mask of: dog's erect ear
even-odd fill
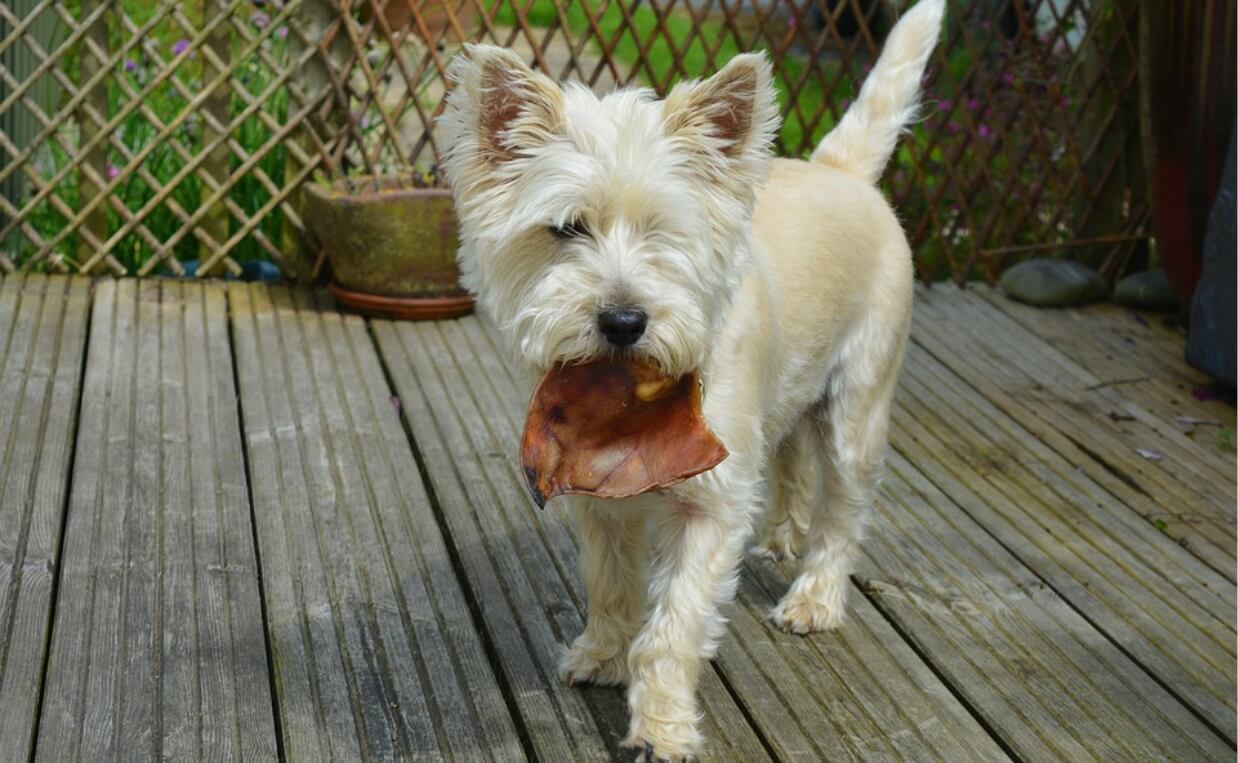
[[[534,71],[510,50],[487,45],[471,45],[451,65],[448,76],[456,85],[449,97],[442,122],[445,127],[448,153],[460,161],[462,151],[469,149],[470,158],[494,166],[522,155],[562,134],[562,92],[558,85],[547,77]]]
[[[722,70],[703,82],[682,83],[674,88],[664,103],[664,123],[667,134],[690,141],[697,149],[714,152],[729,160],[763,159],[768,156],[770,145],[778,125],[778,113],[770,66],[763,54],[742,54],[734,57]]]

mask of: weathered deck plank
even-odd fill
[[[483,610],[487,625],[497,634],[515,634],[511,611],[521,622],[524,643],[509,638],[500,645],[498,657],[513,681],[529,679],[530,662],[535,665],[538,702],[520,703],[535,743],[545,750],[593,756],[600,752],[573,729],[603,735],[611,753],[627,722],[620,690],[567,690],[554,677],[558,650],[582,628],[583,594],[576,572],[577,551],[564,516],[554,508],[538,515],[521,486],[514,452],[527,399],[514,371],[504,364],[485,326],[476,317],[432,325],[375,323],[375,332],[448,521],[475,588],[494,597]],[[774,600],[769,589],[786,589],[786,576],[768,564],[753,562],[730,626],[734,637],[724,641],[718,660],[719,672],[706,671],[702,683],[711,743],[710,757],[748,761],[763,754],[751,739],[730,695],[734,694],[772,752],[781,759],[1001,759],[1004,755],[866,599],[857,593],[854,625],[845,632],[801,640],[775,631],[764,619]],[[508,601],[493,581],[505,581]]]
[[[271,758],[276,753],[256,570],[251,537],[222,291],[216,286],[126,280],[100,282],[96,290],[59,590],[36,755],[40,761],[224,757]]]
[[[926,478],[919,467],[894,452],[880,503],[881,519],[865,543],[866,562],[859,572],[869,593],[955,689],[1021,760],[1077,760],[1228,759],[1234,752],[1225,737],[1215,733],[1001,545]]]
[[[1194,709],[1234,741],[1235,586],[1133,512],[983,398],[961,392],[962,383],[917,346],[909,351],[894,418],[893,446],[999,542]]]
[[[229,290],[246,439],[284,751],[289,759],[380,759],[418,757],[505,761],[524,758],[524,752],[469,611],[365,326],[361,319],[316,310],[304,292],[237,284]]]
[[[287,758],[608,759],[626,730],[626,707],[619,690],[563,688],[555,673],[559,650],[584,624],[575,542],[560,511],[534,511],[521,486],[515,452],[526,389],[499,352],[492,325],[474,318],[431,324],[373,323],[376,348],[363,320],[338,315],[301,290],[163,281],[100,282],[92,311],[89,281],[30,275],[0,281],[0,736],[17,756],[42,760]],[[1047,314],[1005,302],[991,290],[945,287],[923,292],[893,422],[891,467],[844,629],[804,639],[775,632],[764,617],[789,582],[790,568],[755,559],[746,563],[728,637],[702,683],[711,759],[997,760],[1002,759],[1233,759],[1235,727],[1234,455],[1214,446],[1209,427],[1184,432],[1179,415],[1235,423],[1232,405],[1189,396],[1205,380],[1181,361],[1180,337],[1108,306]],[[1159,463],[1135,455],[1138,446],[1163,452]]]
[[[1020,325],[1082,365],[1104,385],[1118,387],[1121,392],[1171,423],[1175,423],[1197,442],[1216,433],[1219,426],[1235,427],[1235,407],[1221,400],[1195,397],[1197,392],[1213,383],[1206,374],[1189,366],[1184,359],[1185,336],[1156,326],[1166,320],[1164,315],[1144,315],[1105,303],[1070,309],[1039,309],[1009,300],[996,290],[981,286],[972,286],[967,290],[1018,321]],[[1177,422],[1178,417],[1217,421],[1218,426]],[[1227,455],[1232,466],[1235,454],[1231,451]],[[1217,445],[1214,439],[1205,443],[1205,447]],[[1226,452],[1217,447],[1218,454],[1226,458]]]
[[[52,599],[74,433],[89,304],[89,280],[35,275],[6,277],[0,284],[0,737],[5,743],[5,755],[25,760],[32,746],[52,611]]]
[[[1160,529],[1182,543],[1224,577],[1235,579],[1235,488],[1232,465],[1226,474],[1224,460],[1134,403],[1122,397],[1119,389],[1105,387],[1082,367],[1018,325],[1013,319],[972,295],[945,287],[920,292],[912,339],[984,397]],[[1138,448],[1162,454],[1160,462],[1139,455]]]

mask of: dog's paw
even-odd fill
[[[681,723],[669,723],[659,722],[655,724],[640,723],[634,718],[629,736],[621,743],[623,747],[636,749],[637,753],[634,760],[640,763],[685,763],[693,760],[703,744],[703,739],[695,727],[695,722]]]
[[[691,761],[703,748],[704,738],[699,729],[701,718],[696,709],[694,688],[672,682],[667,686],[664,674],[662,683],[652,684],[644,680],[635,680],[628,690],[628,700],[631,716],[628,735],[621,745],[638,750],[638,760],[659,761]]]
[[[787,594],[771,612],[770,618],[774,625],[785,632],[802,635],[839,628],[845,620],[845,595],[828,596],[821,600],[813,599],[802,593],[792,591]]]
[[[751,547],[749,551],[751,556],[775,562],[789,561],[798,558],[798,554],[793,544],[782,538],[767,537],[757,544]]]
[[[559,677],[569,687],[584,685],[603,686],[624,686],[628,681],[628,673],[626,655],[623,650],[607,655],[602,653],[584,640],[582,635],[570,648],[566,650],[559,663]]]
[[[663,756],[658,753],[651,742],[646,741],[642,742],[638,741],[628,743],[632,740],[625,740],[624,747],[639,748],[633,760],[634,763],[687,763],[695,760],[695,756]]]
[[[759,543],[751,548],[750,553],[755,556],[777,562],[800,558],[803,542],[803,534],[799,532],[791,522],[782,522],[767,529]]]

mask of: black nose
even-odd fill
[[[598,325],[600,330],[610,343],[618,347],[628,347],[635,343],[644,333],[647,323],[647,315],[639,309],[624,308],[603,310],[598,317]]]

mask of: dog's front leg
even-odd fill
[[[749,532],[751,500],[742,488],[728,491],[700,487],[677,491],[665,507],[652,513],[653,558],[648,590],[649,618],[631,645],[628,655],[630,728],[625,745],[651,750],[657,759],[683,759],[698,752],[702,743],[696,693],[702,659],[712,658],[725,623],[718,607],[733,599],[743,544]]]
[[[561,679],[570,686],[582,683],[601,685],[624,685],[628,681],[627,660],[628,645],[641,625],[644,609],[645,562],[647,542],[644,536],[643,516],[619,503],[599,501],[573,496],[567,499],[576,523],[581,552],[580,565],[588,599],[586,629],[565,653],[559,667]]]

